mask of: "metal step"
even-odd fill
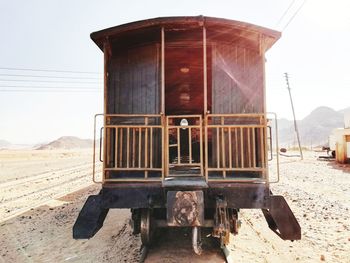
[[[162,182],[162,186],[166,188],[172,188],[191,189],[199,189],[208,188],[208,185],[203,176],[193,175],[195,176],[191,176],[185,175],[187,176],[174,176],[166,177]]]
[[[261,209],[264,215],[270,229],[276,233],[281,239],[286,240],[301,240],[301,230],[300,226],[298,222],[286,201],[283,196],[277,196],[271,195],[269,199],[270,204],[268,209]]]
[[[83,207],[80,212],[78,217],[73,227],[73,239],[88,239],[94,236],[103,225],[103,223],[109,210],[110,209],[103,208],[102,203],[102,195],[101,194],[97,195],[93,195],[89,196]]]

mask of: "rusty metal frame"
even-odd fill
[[[205,148],[206,152],[205,157],[205,176],[207,181],[226,181],[243,182],[250,181],[267,182],[267,178],[263,175],[267,172],[266,149],[264,141],[266,137],[264,136],[266,128],[266,120],[263,114],[206,114],[205,119]],[[209,128],[217,133],[216,141],[217,160],[215,166],[209,167],[208,148],[208,138]],[[245,179],[235,178],[227,178],[225,173],[229,171],[236,171],[261,172],[263,176],[260,178]],[[225,118],[245,118],[254,120],[253,124],[230,124],[225,123]],[[260,133],[260,149],[261,167],[256,167],[256,150],[255,146],[258,142],[256,142],[255,137],[256,132]],[[237,154],[234,161],[232,157],[233,147],[232,138],[234,134],[235,144],[235,152],[237,152],[240,147],[240,163]],[[222,172],[222,178],[209,178],[209,172]],[[214,118],[220,119],[220,124],[210,124],[208,120]],[[228,152],[229,158],[227,167],[226,160],[226,145],[228,145]],[[244,159],[244,152],[248,151],[248,160]],[[244,141],[246,138],[248,147],[244,147]],[[243,139],[243,135],[245,130],[247,134]],[[225,137],[228,136],[228,143],[226,142]],[[233,167],[233,161],[234,163],[236,167]],[[260,124],[254,124],[254,123],[258,122]],[[247,160],[248,164],[244,164]],[[240,145],[238,148],[238,142]]]

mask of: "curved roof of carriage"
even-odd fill
[[[91,38],[103,51],[103,43],[108,39],[113,39],[118,37],[122,37],[124,33],[146,29],[155,28],[165,28],[165,30],[178,30],[190,28],[199,28],[205,26],[208,31],[218,34],[226,34],[228,39],[234,36],[237,40],[237,37],[244,41],[255,43],[262,46],[264,50],[268,49],[280,38],[281,34],[280,32],[263,27],[248,23],[227,19],[203,16],[181,16],[177,17],[160,17],[128,23],[105,29],[91,33]]]

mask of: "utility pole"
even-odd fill
[[[295,132],[297,136],[298,144],[300,152],[301,160],[303,160],[303,154],[302,152],[300,140],[299,133],[297,126],[297,124],[295,114],[293,102],[291,93],[291,89],[290,89],[288,73],[284,73],[285,75],[287,86],[287,87],[289,94],[292,109],[294,121],[294,126]]]

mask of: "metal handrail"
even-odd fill
[[[270,156],[268,160],[268,161],[272,161],[273,159],[273,154],[272,147],[273,149],[272,144],[272,130],[271,126],[267,126],[267,128],[269,132],[269,136],[267,138],[269,142],[270,152]]]
[[[95,183],[101,184],[103,182],[101,181],[96,181],[95,176],[96,169],[95,165],[96,159],[96,120],[98,116],[102,116],[105,114],[95,114],[94,119],[94,132],[93,149],[93,168],[92,177],[92,181]],[[101,149],[100,150],[101,152]]]
[[[264,114],[258,113],[236,113],[232,114],[228,113],[216,114],[210,113],[205,116],[214,117],[264,117]]]
[[[103,162],[102,155],[102,140],[103,136],[102,135],[104,128],[105,127],[101,127],[100,132],[100,139],[99,141],[100,145],[99,154],[99,158],[100,162]]]
[[[273,112],[269,112],[266,114],[270,114],[274,116],[275,129],[276,135],[275,143],[276,151],[276,160],[277,176],[277,180],[273,181],[269,181],[269,183],[278,183],[280,180],[279,162],[279,155],[278,148],[279,150],[278,135],[278,129],[277,118],[277,114]],[[272,148],[271,151],[272,153]]]

